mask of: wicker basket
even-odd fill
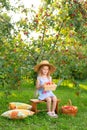
[[[51,82],[53,83],[51,83],[47,82],[49,83],[45,83],[44,86],[44,91],[50,91],[48,90],[55,91],[57,86],[55,83]]]
[[[63,114],[65,114],[75,116],[78,110],[77,106],[73,106],[71,102],[71,100],[69,100],[68,104],[64,106],[62,106],[61,110]]]

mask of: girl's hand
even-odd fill
[[[44,85],[39,86],[42,88],[44,88]]]

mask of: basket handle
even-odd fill
[[[72,106],[72,102],[71,99],[69,99],[67,105]]]

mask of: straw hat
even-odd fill
[[[35,72],[38,72],[40,68],[40,67],[44,65],[49,66],[50,70],[50,73],[52,73],[57,69],[55,67],[46,60],[44,60],[42,61],[34,67]]]

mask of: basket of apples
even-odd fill
[[[71,100],[69,100],[68,104],[61,107],[61,112],[64,114],[75,116],[78,110],[77,106],[73,106],[71,102]]]
[[[46,82],[44,85],[44,91],[50,91],[48,90],[55,91],[57,86],[55,83],[51,82]]]

